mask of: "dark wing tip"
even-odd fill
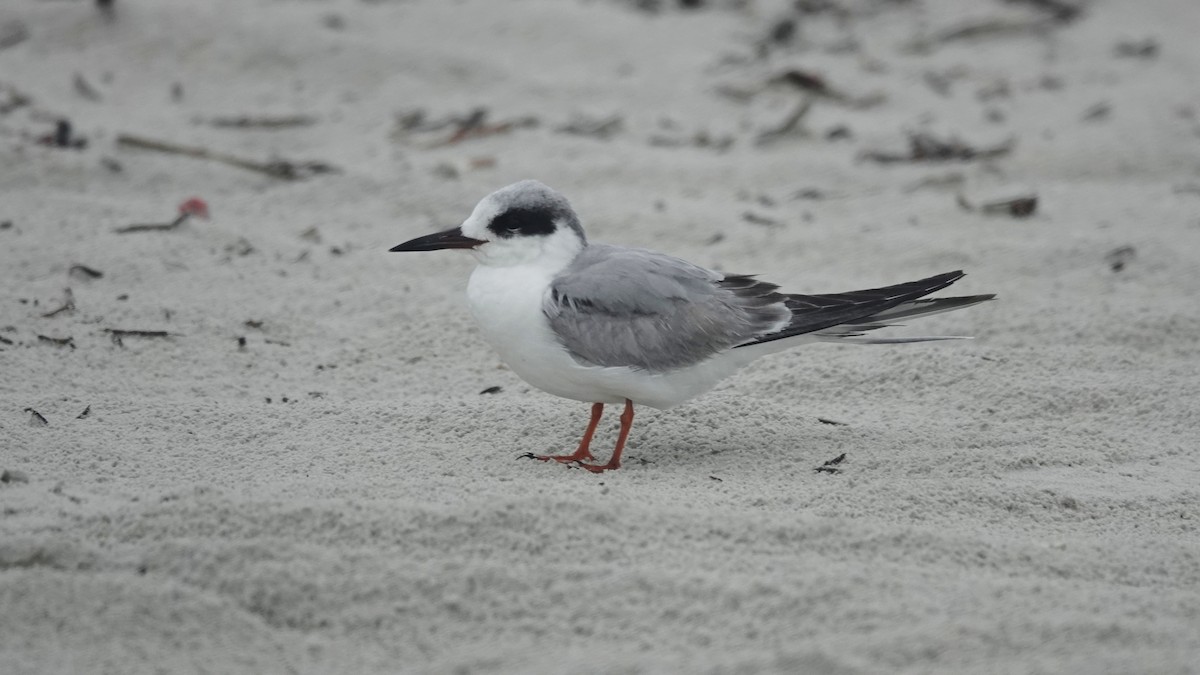
[[[909,282],[886,287],[833,294],[819,295],[784,294],[786,305],[793,315],[790,325],[782,330],[741,346],[763,343],[809,333],[860,320],[865,320],[903,303],[913,301],[944,289],[966,275],[961,269]],[[992,296],[978,296],[977,302],[993,299]],[[949,299],[950,303],[963,299]]]

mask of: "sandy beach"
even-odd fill
[[[109,11],[84,1],[11,0],[0,5],[0,665],[2,673],[831,673],[1200,673],[1200,44],[1191,0],[819,0],[815,1],[487,0],[116,0]],[[707,395],[667,412],[640,408],[621,470],[598,475],[521,457],[574,450],[589,408],[527,386],[484,344],[467,311],[463,288],[475,261],[461,252],[388,254],[394,244],[460,223],[484,194],[529,177],[567,194],[593,240],[658,249],[723,272],[756,274],[794,293],[826,293],[884,286],[963,268],[951,294],[997,293],[998,300],[894,329],[891,335],[973,335],[975,340],[888,346],[808,346],[761,359]],[[603,460],[617,435],[616,410],[610,409],[594,445]],[[174,224],[182,203],[195,197],[208,209]]]

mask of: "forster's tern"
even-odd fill
[[[665,410],[705,392],[758,357],[797,345],[821,341],[860,344],[898,343],[948,339],[944,337],[876,338],[871,333],[894,322],[957,309],[992,299],[993,295],[922,299],[962,278],[961,270],[884,288],[823,295],[780,294],[778,287],[746,275],[722,274],[655,251],[589,243],[573,209],[562,195],[539,182],[528,179],[501,189],[482,199],[460,227],[424,236],[393,247],[390,251],[470,250],[479,262],[467,286],[468,305],[485,339],[516,374],[532,385],[557,396],[593,403],[590,422],[576,451],[568,455],[530,455],[539,459],[570,463],[595,473],[618,468],[637,404]],[[609,462],[598,464],[588,448],[605,404],[624,403],[619,436]]]

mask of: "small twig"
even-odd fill
[[[24,411],[31,414],[30,424],[37,426],[48,426],[48,420],[40,413],[31,407],[27,407]]]
[[[825,462],[820,466],[813,469],[820,474],[821,472],[834,474],[841,473],[842,470],[838,467],[846,458],[846,453],[842,453],[842,454],[832,459]]]
[[[157,330],[118,329],[106,329],[103,331],[115,337],[134,337],[157,338],[168,338],[176,335],[167,331]]]
[[[50,318],[56,316],[61,313],[68,312],[73,312],[76,308],[74,301],[72,289],[68,288],[65,291],[65,297],[62,305],[56,309],[46,313],[42,314],[42,318]]]
[[[847,423],[825,418],[817,417],[819,422],[827,425],[842,426],[847,426]]]
[[[75,349],[75,345],[73,341],[73,337],[61,338],[55,338],[40,334],[37,335],[40,342],[44,342],[52,344],[59,347],[70,347],[71,349]]]
[[[775,228],[783,227],[784,224],[776,219],[760,215],[750,211],[747,211],[742,213],[742,219],[747,222],[752,224]]]
[[[623,119],[618,114],[609,117],[596,119],[583,117],[579,117],[554,129],[560,133],[593,137],[601,139],[607,139],[621,130],[623,126]]]
[[[1005,214],[1020,218],[1031,216],[1036,210],[1038,202],[1037,195],[1030,195],[982,203],[979,208],[981,212],[989,214]]]
[[[468,119],[446,139],[427,145],[426,149],[431,149],[458,144],[466,140],[507,133],[516,129],[537,126],[538,120],[533,117],[525,117],[492,124],[484,124],[486,111],[483,111],[484,115],[474,115]]]
[[[768,85],[782,84],[790,86],[820,97],[857,109],[869,108],[883,103],[887,96],[878,92],[862,96],[854,96],[834,87],[828,83],[827,79],[817,74],[795,68],[791,68],[776,75],[767,80]]]
[[[956,203],[962,209],[969,212],[977,210],[982,213],[991,215],[1004,214],[1019,218],[1030,217],[1036,210],[1039,198],[1034,194],[1025,194],[982,202],[977,206],[971,203],[963,193],[959,192],[956,196]]]
[[[126,233],[150,231],[165,231],[172,230],[180,226],[190,218],[190,214],[182,213],[171,222],[167,223],[135,224],[115,229],[114,232],[123,234]]]
[[[239,168],[257,172],[275,178],[285,180],[298,180],[315,174],[337,172],[336,168],[331,165],[320,162],[295,163],[285,160],[265,162],[260,162],[244,159],[228,154],[211,151],[205,148],[179,145],[174,143],[127,134],[121,134],[116,138],[119,145],[165,153],[215,161]]]
[[[119,347],[123,347],[123,337],[165,338],[173,337],[173,334],[166,331],[142,330],[114,329],[104,329],[105,332],[109,333],[113,343]]]
[[[927,38],[918,38],[911,41],[908,46],[909,51],[917,53],[927,52],[938,46],[958,41],[980,38],[1027,34],[1040,35],[1049,32],[1057,21],[1053,19],[1040,18],[1034,19],[1019,19],[992,18],[968,22],[942,30]]]
[[[869,150],[860,155],[861,159],[885,164],[905,162],[958,161],[984,160],[1004,156],[1011,152],[1015,142],[1009,140],[991,147],[979,148],[971,146],[956,138],[940,139],[924,132],[909,134],[909,149],[907,153]]]
[[[190,217],[195,216],[205,219],[210,218],[207,203],[202,199],[193,197],[180,204],[178,208],[179,215],[172,221],[168,223],[136,224],[115,229],[114,233],[125,233],[149,231],[166,231],[175,229],[187,221]]]
[[[247,129],[254,128],[277,129],[305,126],[310,126],[317,123],[317,118],[309,115],[256,116],[240,115],[242,116],[219,117],[211,118],[207,122],[210,126],[221,128]]]
[[[811,134],[801,126],[801,122],[811,109],[812,105],[812,99],[807,97],[796,106],[796,108],[775,128],[765,130],[758,135],[755,141],[756,145],[763,146],[789,136],[807,137]]]
[[[103,277],[103,272],[82,264],[74,264],[69,268],[68,273],[69,276],[82,276],[82,277],[94,279]]]

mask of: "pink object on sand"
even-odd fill
[[[199,198],[194,197],[188,199],[179,205],[179,211],[180,215],[185,215],[197,216],[205,219],[209,218],[208,206],[204,200]]]

